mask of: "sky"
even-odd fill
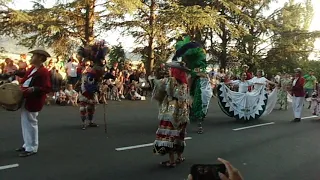
[[[111,32],[103,33],[104,34],[99,38],[104,39],[111,45],[116,45],[120,43],[121,43],[126,50],[130,51],[134,49],[134,46],[136,46],[134,42],[134,38],[130,36],[123,36],[117,31],[109,31]],[[312,0],[314,7],[314,16],[310,29],[312,31],[316,30],[320,30],[320,22],[319,24],[320,16],[320,0]],[[11,6],[16,9],[31,9],[32,7],[32,1],[30,0],[13,0],[13,4]],[[278,3],[274,3],[272,4],[269,12],[271,12],[276,9],[280,7],[286,2],[289,0],[278,0]],[[56,0],[46,0],[46,2],[45,6],[48,7],[54,5],[55,1]],[[315,45],[317,50],[320,50],[320,40],[317,40]],[[297,2],[302,2],[305,0],[294,0]]]

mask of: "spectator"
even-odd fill
[[[129,76],[130,82],[131,83],[134,81],[138,82],[139,81],[139,77],[137,73],[137,71],[135,71]]]
[[[112,65],[114,66],[110,69],[110,72],[115,71],[115,73],[118,69],[118,62],[116,62]]]
[[[109,80],[110,80],[110,79],[114,81],[115,79],[116,81],[116,71],[115,70],[111,70],[110,73],[106,73],[104,76],[104,79]]]
[[[148,77],[148,81],[149,83],[151,88],[153,89],[154,87],[154,81],[156,78],[155,73],[153,70],[150,75]]]
[[[78,63],[75,59],[71,58],[70,60],[69,58],[69,62],[65,65],[66,73],[67,71],[67,76],[68,84],[76,85],[74,84],[76,84],[78,80],[77,73],[77,69],[79,64]]]
[[[127,98],[130,100],[134,100],[132,101],[137,100],[141,100],[141,95],[137,94],[139,93],[137,92],[134,84],[131,84],[130,86],[130,90],[129,90]]]
[[[313,92],[315,91],[316,87],[317,78],[314,76],[314,72],[312,71],[310,71],[309,74],[305,75],[304,77],[305,81],[304,88],[306,92],[306,98],[310,98]],[[308,109],[310,109],[311,105],[311,100],[309,103]]]
[[[14,64],[13,60],[9,59],[11,58],[7,58],[6,57],[5,62],[6,63],[4,69],[4,73],[9,74],[13,74],[17,69],[18,71],[18,67]]]
[[[66,89],[65,90],[65,94],[68,100],[68,104],[71,103],[73,107],[74,106],[78,106],[78,93],[73,89],[73,85],[72,84],[68,84]]]

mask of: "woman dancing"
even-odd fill
[[[186,159],[181,156],[184,150],[185,144],[186,127],[189,121],[189,99],[187,75],[184,68],[173,68],[173,66],[170,70],[170,76],[172,77],[162,79],[155,83],[155,87],[153,95],[153,99],[157,100],[159,103],[159,113],[158,118],[160,122],[158,128],[156,132],[156,138],[153,149],[154,153],[160,155],[164,155],[169,154],[169,160],[160,163],[160,165],[167,167],[174,167]],[[177,154],[177,158],[175,161],[175,154]]]

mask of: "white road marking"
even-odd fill
[[[0,170],[3,170],[17,167],[20,165],[18,164],[12,164],[10,165],[0,166]]]
[[[319,116],[309,116],[307,117],[300,118],[303,120],[304,119],[310,119],[318,117]]]
[[[271,125],[275,124],[275,122],[272,122],[268,123],[261,124],[250,126],[239,128],[233,129],[233,131],[238,131],[247,129],[259,127],[264,126]]]
[[[149,147],[155,145],[152,143],[147,143],[149,144],[144,144],[131,146],[118,148],[114,149],[117,151],[122,151],[136,149],[145,147]],[[185,140],[190,140],[193,138],[191,137],[186,137]]]

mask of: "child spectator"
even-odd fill
[[[59,92],[57,92],[55,96],[56,98],[56,104],[63,106],[65,106],[67,103],[67,97],[63,89],[61,88]]]
[[[78,98],[78,93],[73,89],[73,85],[72,84],[68,84],[67,87],[64,92],[68,100],[68,104],[70,104],[71,102],[72,106],[78,106],[78,102],[77,104]]]

